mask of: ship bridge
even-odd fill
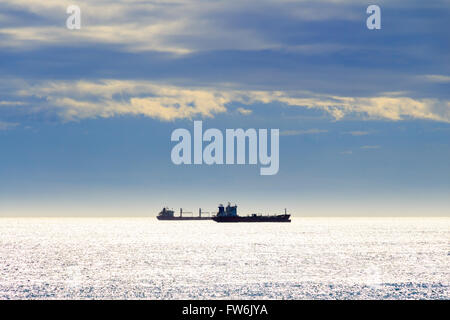
[[[231,205],[229,202],[228,204],[225,208],[221,203],[218,208],[219,210],[217,214],[217,216],[223,216],[230,217],[237,216],[237,205],[231,206]]]

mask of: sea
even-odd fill
[[[142,218],[0,218],[0,299],[449,299],[450,261],[450,218],[293,218],[292,223],[249,223],[223,224],[210,221],[159,221],[154,217]]]

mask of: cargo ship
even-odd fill
[[[291,222],[290,218],[290,214],[287,214],[286,209],[284,214],[276,215],[269,215],[265,216],[263,215],[253,214],[246,216],[239,216],[237,213],[237,205],[231,206],[230,202],[225,209],[223,205],[219,205],[219,211],[216,216],[212,217],[212,220],[219,222],[233,223],[240,222]]]
[[[206,216],[203,214],[208,214],[199,209],[199,213],[198,216],[188,215],[193,213],[189,212],[184,212],[185,215],[183,217],[183,211],[181,208],[179,215],[175,217],[174,211],[166,207],[164,207],[159,213],[157,216],[158,221],[159,220],[210,220],[213,218],[210,216]]]

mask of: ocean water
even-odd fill
[[[98,299],[102,298],[113,299],[449,299],[450,259],[450,218],[294,218],[291,224],[219,224],[211,221],[161,222],[151,218],[0,218],[0,299]]]

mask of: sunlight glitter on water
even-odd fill
[[[377,299],[449,299],[450,218],[294,218],[291,224],[220,224],[210,221],[162,222],[151,218],[0,218],[0,299],[16,298],[135,299],[310,299]]]

